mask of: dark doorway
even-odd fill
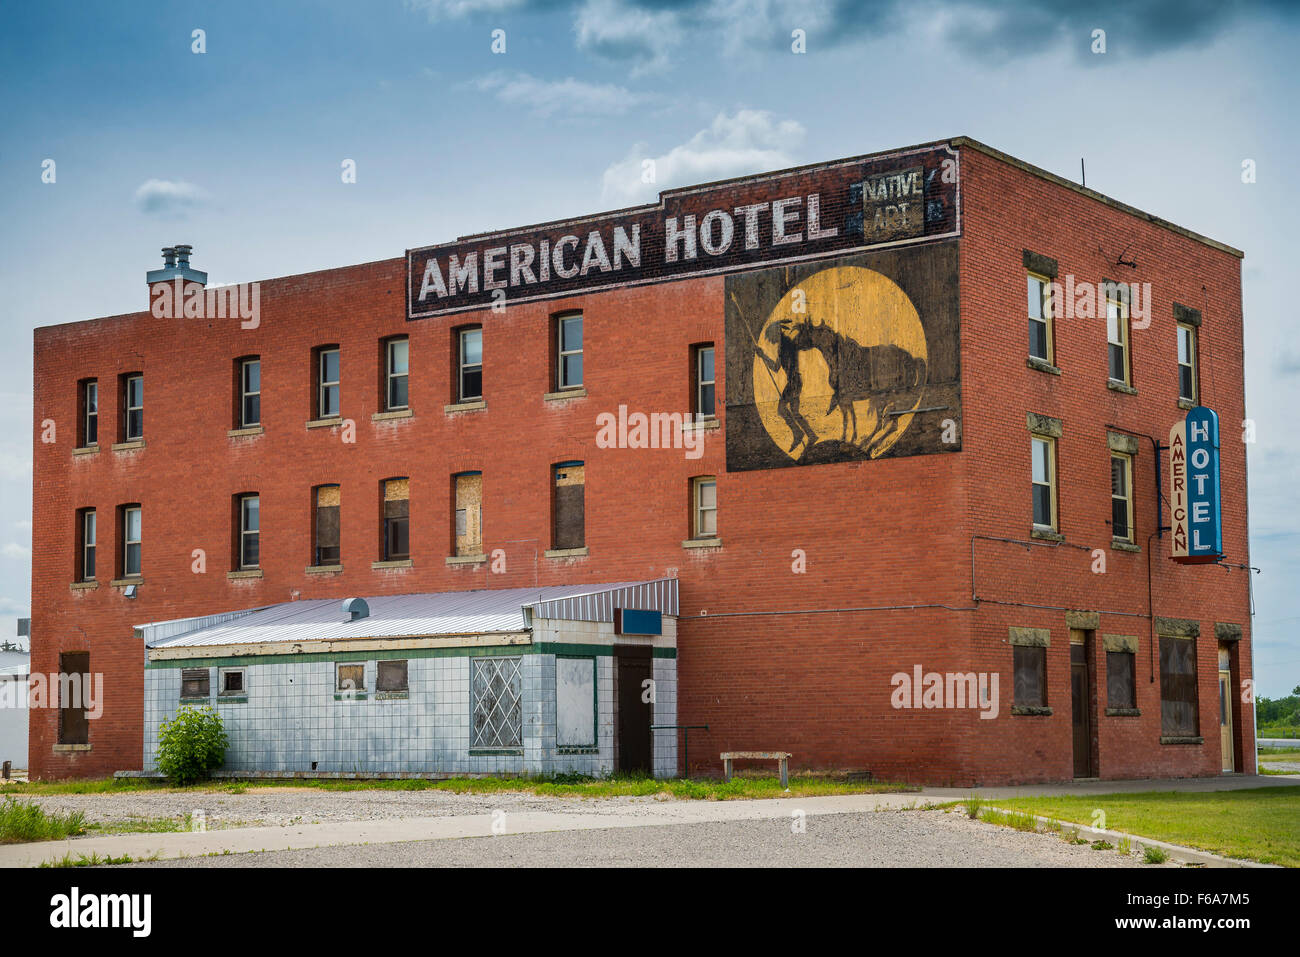
[[[1072,641],[1070,646],[1073,749],[1073,774],[1075,778],[1091,778],[1097,776],[1093,760],[1091,707],[1088,659],[1088,646],[1086,642]]]
[[[618,702],[618,770],[624,772],[638,772],[651,773],[651,712],[650,691],[653,686],[645,683],[651,679],[651,649],[647,647],[616,647]]]

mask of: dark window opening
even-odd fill
[[[1197,736],[1199,720],[1196,678],[1195,640],[1188,638],[1159,636],[1161,695],[1161,726],[1163,735],[1181,737]]]
[[[409,480],[405,478],[386,479],[382,484],[383,497],[382,512],[383,527],[381,549],[382,561],[404,561],[410,558],[409,531]]]
[[[59,744],[88,744],[88,695],[91,679],[89,663],[89,652],[60,653],[58,700],[59,704]]]
[[[1043,707],[1047,706],[1046,683],[1046,647],[1015,645],[1013,649],[1014,677],[1014,696],[1013,703],[1018,706],[1033,707]]]
[[[317,487],[314,491],[314,548],[312,564],[318,566],[335,565],[341,563],[340,526],[341,491],[339,485],[326,485]]]
[[[377,663],[377,679],[376,688],[377,692],[404,692],[408,690],[408,662],[404,660],[382,660]]]
[[[553,545],[555,549],[582,548],[585,544],[585,468],[583,462],[566,462],[553,467],[553,512],[554,516]]]
[[[1129,652],[1106,652],[1107,674],[1107,703],[1109,708],[1128,709],[1136,709],[1135,656]]]

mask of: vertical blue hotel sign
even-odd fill
[[[1213,563],[1222,559],[1222,536],[1219,435],[1218,415],[1208,407],[1197,406],[1188,411],[1184,421],[1175,424],[1170,433],[1169,450],[1170,480],[1170,502],[1172,513],[1172,560],[1185,564]]]

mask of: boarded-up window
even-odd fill
[[[1014,665],[1014,705],[1030,707],[1046,707],[1046,647],[1017,645],[1013,647]]]
[[[408,662],[404,660],[382,660],[377,663],[377,678],[376,691],[381,692],[406,692],[408,688]]]
[[[455,477],[455,540],[456,556],[482,555],[482,511],[481,507],[483,486],[481,473],[462,473]]]
[[[1108,651],[1106,655],[1107,671],[1107,706],[1113,708],[1132,709],[1136,707],[1135,688],[1135,656],[1129,652],[1116,652]]]
[[[555,549],[582,548],[585,543],[585,470],[582,462],[567,462],[554,467],[554,519],[553,540]]]
[[[340,517],[341,491],[338,485],[319,486],[315,491],[315,540],[313,564],[318,566],[338,564],[341,560],[340,535]]]
[[[382,558],[386,561],[401,561],[410,558],[409,535],[409,480],[405,478],[387,479],[383,484],[383,527],[381,547]]]
[[[557,722],[557,746],[562,747],[594,747],[596,743],[595,707],[595,658],[556,658]]]
[[[1194,639],[1169,636],[1159,636],[1161,687],[1162,734],[1168,736],[1190,737],[1198,734],[1198,707],[1196,677],[1195,644]]]
[[[61,653],[58,696],[59,706],[59,744],[88,744],[87,694],[90,687],[89,653],[85,652]]]
[[[337,677],[336,690],[343,693],[360,692],[365,690],[364,664],[345,664],[339,663],[337,667]]]
[[[206,668],[182,669],[181,699],[198,698],[208,698],[210,693],[210,671]]]

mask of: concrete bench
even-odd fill
[[[779,762],[780,785],[784,789],[788,788],[788,763],[791,753],[780,751],[734,751],[720,753],[724,766],[724,775],[726,780],[730,781],[733,775],[733,761],[738,760],[775,760]]]

